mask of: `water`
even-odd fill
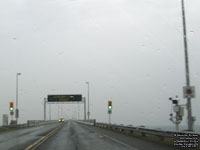
[[[167,131],[176,131],[176,129],[175,125],[173,126],[146,126],[146,128],[155,129]],[[194,129],[195,132],[200,134],[200,125],[196,125],[195,124]],[[184,125],[180,126],[182,125],[179,126],[179,131],[187,130],[187,126],[182,126]]]

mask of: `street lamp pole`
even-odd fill
[[[44,98],[44,121],[46,121],[46,108],[47,98]]]
[[[184,44],[185,61],[185,65],[186,81],[186,86],[190,86],[190,82],[189,69],[189,65],[188,50],[187,41],[186,26],[185,11],[184,4],[184,0],[180,1],[182,2],[182,14],[183,28]],[[188,130],[193,131],[193,129],[194,117],[192,117],[192,113],[191,98],[187,98],[187,102],[188,118]]]
[[[86,83],[88,86],[88,111],[87,113],[88,117],[88,121],[89,119],[90,114],[89,107],[89,82],[86,82]]]
[[[87,98],[83,97],[84,105],[84,120],[86,120],[86,99]]]
[[[19,113],[18,104],[18,76],[22,74],[21,73],[17,73],[16,76],[16,107],[15,114],[16,120],[16,124],[18,124]]]

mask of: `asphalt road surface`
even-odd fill
[[[59,125],[59,123],[53,123],[55,124],[43,125],[43,126],[20,129],[6,132],[0,132],[0,150],[24,150],[27,146],[31,144],[38,139],[45,135],[53,129]]]
[[[68,121],[67,123],[64,123],[63,127],[55,134],[46,141],[41,145],[39,146],[37,150],[172,150],[172,148],[170,147],[157,144],[151,142],[145,141],[126,135],[107,130],[92,126],[90,126],[82,124],[72,121]]]
[[[37,127],[21,129],[7,132],[0,132],[0,150],[24,150],[28,147],[40,139],[44,137],[48,137],[45,141],[38,144],[36,150],[173,150],[173,148],[155,143],[139,139],[132,136],[127,135],[112,131],[100,128],[79,123],[72,121],[68,121],[64,123],[56,123]],[[47,136],[49,132],[50,133],[61,124],[60,128],[49,137]]]

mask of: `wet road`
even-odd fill
[[[31,144],[38,139],[43,136],[48,132],[50,131],[59,125],[59,123],[55,123],[53,124],[45,125],[37,127],[28,128],[15,130],[14,131],[2,132],[0,134],[0,150],[22,150],[26,148],[27,146]]]
[[[150,142],[145,141],[126,135],[107,130],[92,126],[85,125],[72,121],[68,121],[58,132],[41,145],[39,146],[37,150],[172,150],[172,148]]]
[[[60,125],[61,128],[59,129],[51,136],[45,141],[39,144],[38,150],[173,150],[173,148],[155,143],[150,142],[139,139],[132,136],[127,135],[112,131],[96,127],[78,123],[70,120],[64,123],[58,123],[31,128],[21,129],[13,131],[0,133],[0,150],[23,150],[31,145],[43,137],[45,137],[48,133]]]

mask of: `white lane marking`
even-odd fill
[[[122,142],[116,139],[111,137],[104,134],[102,134],[103,136],[108,138],[116,142],[129,148],[135,150],[140,150],[138,149],[133,147]]]
[[[103,138],[104,136],[99,135],[100,138]]]

